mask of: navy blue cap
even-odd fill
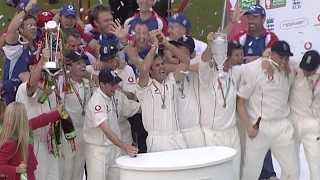
[[[116,57],[118,50],[117,46],[107,44],[105,45],[100,47],[100,60],[103,62],[110,60]]]
[[[63,5],[61,9],[60,10],[60,15],[65,16],[71,16],[69,15],[74,16],[76,17],[77,15],[77,8],[73,5],[69,3],[64,5]]]
[[[193,52],[195,48],[195,43],[192,37],[185,35],[183,36],[176,41],[173,40],[168,42],[176,46],[184,46],[190,49],[191,52]]]
[[[88,60],[88,56],[84,54],[79,54],[81,53],[74,51],[69,52],[66,56],[65,55],[66,61],[67,64],[71,64],[72,62],[76,62],[82,59],[84,60]]]
[[[188,15],[181,13],[177,13],[173,15],[173,16],[166,19],[168,22],[169,23],[177,23],[181,25],[187,29],[188,31],[191,27],[191,22],[189,17],[188,16]]]
[[[310,72],[315,70],[320,64],[320,56],[318,52],[314,50],[309,50],[311,51],[307,51],[302,58],[302,62],[301,60],[299,67],[304,70]]]
[[[276,53],[280,56],[287,57],[293,56],[293,54],[290,49],[290,45],[285,41],[277,41],[272,45],[271,50],[271,51]]]
[[[17,11],[19,12],[23,11],[23,10],[27,5],[29,2],[29,0],[20,0],[17,6]],[[31,13],[36,13],[40,11],[41,9],[39,5],[36,5],[31,11]]]
[[[113,84],[117,84],[123,80],[118,76],[118,75],[116,71],[110,68],[106,68],[102,69],[99,73],[98,78],[99,78],[99,82]]]
[[[248,10],[246,11],[244,15],[251,14],[249,15],[258,16],[266,16],[266,12],[264,8],[260,5],[252,5],[254,6],[250,6]]]

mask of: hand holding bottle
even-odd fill
[[[128,155],[132,157],[136,157],[137,153],[138,153],[138,149],[133,146],[129,145],[125,145],[125,151]]]
[[[17,168],[16,166],[16,173],[20,173],[18,174],[25,172],[26,172],[27,166],[27,165],[22,162],[21,163]]]
[[[59,114],[61,114],[65,106],[64,107],[64,102],[61,100],[57,102],[57,106],[56,109],[58,110]]]

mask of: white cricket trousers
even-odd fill
[[[300,145],[302,142],[304,150],[304,151],[309,168],[311,180],[320,180],[320,118],[304,117],[297,115],[298,114],[290,113],[289,118],[293,124],[294,128],[294,137],[296,148],[297,157],[300,162],[299,154],[300,150]]]
[[[35,176],[37,180],[59,180],[59,166],[58,157],[56,158],[51,154],[49,154],[48,147],[48,143],[46,142],[36,142],[35,140],[34,145],[34,152],[38,162],[37,168],[35,172]]]
[[[72,152],[72,150],[67,140],[63,137],[62,138],[61,154],[62,153],[60,160],[59,158],[59,162],[60,174],[61,180],[82,180],[83,178],[83,174],[86,154],[85,153],[85,143],[83,139],[83,135],[82,128],[76,128],[76,131],[77,135],[75,139],[76,149],[76,151]]]
[[[114,145],[104,146],[99,146],[86,143],[86,156],[87,178],[89,180],[120,180],[120,174],[119,169],[116,165],[116,159],[121,156],[121,151],[118,147]]]
[[[237,124],[236,124],[237,126],[240,138],[241,149],[241,153],[240,170],[240,177],[242,177],[243,171],[244,158],[246,142],[246,133],[247,131],[245,125],[239,117],[237,115]]]
[[[186,129],[182,129],[181,132],[186,142],[187,146],[187,148],[192,148],[205,147],[205,141],[203,132],[200,126],[196,126],[196,127]]]
[[[205,140],[206,146],[223,146],[235,149],[237,153],[236,157],[233,162],[234,166],[234,174],[235,180],[239,180],[240,178],[240,166],[241,154],[241,150],[240,139],[237,127],[236,126],[234,127],[229,129],[218,131],[210,129],[204,128],[203,129]]]
[[[152,132],[148,132],[148,136],[146,140],[147,148],[147,152],[157,152],[174,150],[185,149],[187,148],[187,146],[182,134],[178,131],[179,132],[164,132],[158,133]]]
[[[258,134],[255,138],[250,138],[247,134],[246,142],[246,146],[245,159],[244,163],[242,180],[256,180],[258,179],[262,169],[265,156],[269,148],[279,163],[281,168],[281,180],[299,180],[299,169],[298,160],[296,155],[295,146],[293,138],[294,129],[292,123],[286,118],[283,119],[265,120],[261,120],[260,126]]]

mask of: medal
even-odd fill
[[[183,93],[181,96],[182,99],[185,99],[185,95]]]
[[[71,81],[71,87],[73,90],[73,91],[76,95],[79,102],[81,106],[83,111],[82,112],[82,116],[85,116],[85,112],[86,98],[86,93],[84,81],[82,81],[83,90],[84,94],[83,101],[85,102],[82,102],[82,100],[80,96],[79,91],[78,92],[76,88],[75,88],[73,83]]]
[[[152,84],[156,87],[155,88],[160,91],[160,95],[162,103],[162,104],[161,108],[164,109],[166,108],[165,102],[166,94],[166,88],[168,88],[165,81],[164,82],[164,86],[165,86],[167,87],[164,87],[163,94],[162,96],[162,93],[159,88],[155,85],[153,81],[152,80]]]
[[[227,98],[229,94],[231,83],[231,79],[230,76],[226,83],[227,90],[225,95],[225,93],[224,93],[221,81],[220,80],[219,78],[218,80],[219,88],[221,92],[224,103],[223,104],[223,108],[226,108],[227,100]]]
[[[85,116],[85,111],[82,111],[82,116]]]

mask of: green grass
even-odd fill
[[[206,39],[206,35],[211,31],[217,31],[221,24],[221,19],[223,10],[223,4],[224,0],[190,0],[184,11],[184,13],[188,14],[191,19],[192,23],[192,27],[190,32],[191,36],[200,40],[205,41]],[[15,12],[15,9],[5,5],[6,0],[2,0],[0,6],[0,15],[4,16],[0,21],[0,32],[2,32],[7,26],[10,20],[13,16]],[[57,4],[52,5],[47,3],[47,0],[38,0],[38,4],[44,9],[49,9],[60,8],[64,3],[71,2],[67,0],[62,0]],[[175,0],[172,8],[174,13],[174,9],[179,7],[182,1],[183,0]],[[95,4],[99,3],[99,0],[91,0],[91,6],[95,5]],[[3,67],[3,61],[0,61],[0,67]],[[82,0],[84,5],[86,5],[87,0]],[[106,0],[101,0],[105,3],[109,2]],[[124,2],[128,0],[123,0]]]

